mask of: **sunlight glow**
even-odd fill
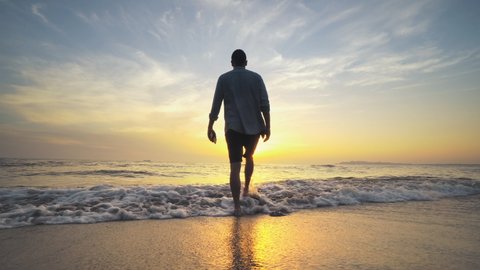
[[[205,135],[212,98],[218,76],[231,69],[229,56],[235,48],[244,48],[248,57],[248,68],[262,75],[269,93],[272,119],[272,138],[268,143],[259,142],[256,157],[260,162],[303,163],[325,163],[350,160],[409,162],[480,163],[480,126],[476,124],[480,118],[478,72],[480,68],[480,33],[471,25],[479,25],[478,2],[452,6],[451,2],[419,1],[391,1],[380,4],[368,1],[346,3],[307,1],[212,1],[135,3],[121,0],[111,5],[95,3],[72,4],[0,1],[2,33],[0,60],[5,68],[0,78],[0,155],[9,157],[129,159],[196,162],[228,162],[223,132],[223,111],[215,126],[219,142],[213,146]]]

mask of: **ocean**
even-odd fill
[[[228,183],[228,163],[169,163],[146,160],[140,161],[47,160],[39,159],[18,159],[2,158],[0,162],[0,225],[1,229],[42,224],[94,223],[107,221],[182,218],[201,216],[227,216],[232,214],[233,204]],[[334,164],[256,164],[253,180],[254,196],[242,199],[242,209],[246,215],[260,214],[280,216],[304,209],[373,203],[390,203],[410,201],[427,201],[445,198],[480,194],[480,165],[446,165],[349,162]]]

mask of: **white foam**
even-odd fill
[[[184,218],[196,216],[221,216],[232,215],[233,203],[228,185],[142,186],[120,186],[100,185],[87,188],[70,188],[66,189],[17,187],[11,188],[0,188],[0,229],[39,224],[90,223],[119,220]],[[242,198],[242,209],[247,214],[258,214],[283,215],[300,209],[376,202],[374,203],[420,200],[433,200],[445,197],[480,194],[480,181],[469,179],[449,179],[426,177],[394,177],[392,178],[360,179],[306,180],[291,180],[257,185],[258,191],[256,198]]]

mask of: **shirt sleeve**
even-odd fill
[[[224,99],[224,95],[223,90],[221,86],[221,77],[220,77],[217,82],[217,83],[213,100],[211,110],[209,115],[209,119],[215,121],[218,119],[218,115],[220,111],[223,99]]]
[[[262,78],[260,77],[260,99],[260,110],[263,112],[270,112],[270,106],[269,102],[268,95],[265,85]]]

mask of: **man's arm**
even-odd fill
[[[214,143],[216,143],[217,140],[215,131],[213,129],[214,122],[218,119],[218,115],[221,108],[221,105],[224,97],[223,94],[220,83],[220,77],[217,82],[217,83],[213,100],[211,110],[209,116],[209,121],[207,131],[207,135],[210,141]]]
[[[262,135],[262,138],[264,138],[264,142],[268,141],[270,137],[271,133],[270,126],[270,112],[262,112],[265,122],[266,127],[265,131]]]
[[[213,125],[215,120],[210,119],[208,124],[207,135],[209,139],[211,142],[216,143],[217,140],[215,131],[213,129]]]
[[[264,133],[261,134],[264,139],[264,142],[268,141],[270,137],[271,133],[270,124],[270,107],[268,95],[265,85],[262,78],[260,76],[260,109],[262,113],[263,117],[265,121],[265,125],[266,127]]]

